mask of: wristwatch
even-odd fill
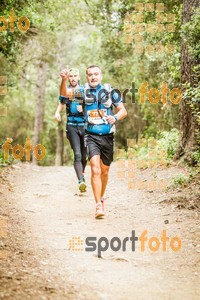
[[[114,115],[115,120],[118,121],[119,119],[117,115]]]

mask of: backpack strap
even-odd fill
[[[104,104],[108,109],[110,106],[111,111],[113,108],[111,96],[111,93],[113,89],[112,88],[110,84],[109,83],[105,83],[104,85],[104,89],[107,91],[108,95],[108,103],[104,103]]]
[[[107,119],[106,121],[105,117],[103,117],[101,113],[100,106],[101,103],[98,98],[98,113],[101,118],[104,122],[106,124],[108,124]],[[108,97],[110,100],[110,93],[112,89],[110,84],[106,83],[102,86],[104,86],[104,88],[108,93]],[[112,106],[111,104],[111,108],[112,110]]]
[[[104,86],[105,90],[110,94],[110,93],[112,89],[111,85],[109,83],[105,83]]]
[[[88,98],[88,94],[87,91],[90,90],[91,87],[90,87],[88,83],[85,83],[84,87],[84,91],[85,101],[84,100],[85,105],[90,105],[94,103],[94,102],[93,98],[89,97]]]

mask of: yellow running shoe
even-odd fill
[[[86,192],[86,187],[87,189],[86,183],[83,181],[82,180],[79,184],[79,189],[81,193]]]

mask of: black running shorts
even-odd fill
[[[113,161],[114,147],[114,134],[104,135],[99,136],[101,135],[88,134],[88,132],[85,136],[86,145],[87,149],[87,153],[90,160],[94,155],[100,155],[100,159],[101,159],[104,165],[110,166],[111,162]]]

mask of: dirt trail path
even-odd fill
[[[182,210],[177,209],[175,204],[168,205],[164,202],[166,195],[163,191],[155,192],[128,190],[125,180],[117,179],[115,163],[111,169],[106,205],[107,215],[104,220],[94,220],[94,203],[91,186],[88,187],[88,192],[82,195],[76,194],[77,189],[74,171],[72,167],[36,167],[27,164],[16,167],[7,174],[1,193],[1,208],[0,212],[1,220],[8,223],[8,235],[1,239],[1,256],[0,299],[100,299],[104,300],[117,299],[158,300],[182,299],[193,300],[200,299],[198,287],[199,277],[198,259],[200,250],[198,243],[199,217],[196,211]],[[171,239],[175,236],[181,237],[182,249],[176,253],[171,250],[168,242],[166,252],[162,252],[162,245],[157,252],[152,252],[148,247],[148,240],[145,245],[145,252],[140,251],[140,242],[136,242],[136,250],[131,252],[131,241],[126,242],[127,251],[120,250],[115,252],[110,249],[102,253],[101,259],[97,255],[97,250],[93,252],[80,251],[76,252],[69,249],[69,240],[76,236],[84,240],[88,237],[105,237],[110,241],[113,236],[123,239],[130,236],[133,229],[138,237],[145,230],[149,231],[147,236],[149,240],[153,236],[160,238],[163,229]],[[171,173],[180,173],[179,168],[170,168]],[[90,170],[87,166],[87,178],[89,182]],[[165,170],[160,172],[170,172]]]

